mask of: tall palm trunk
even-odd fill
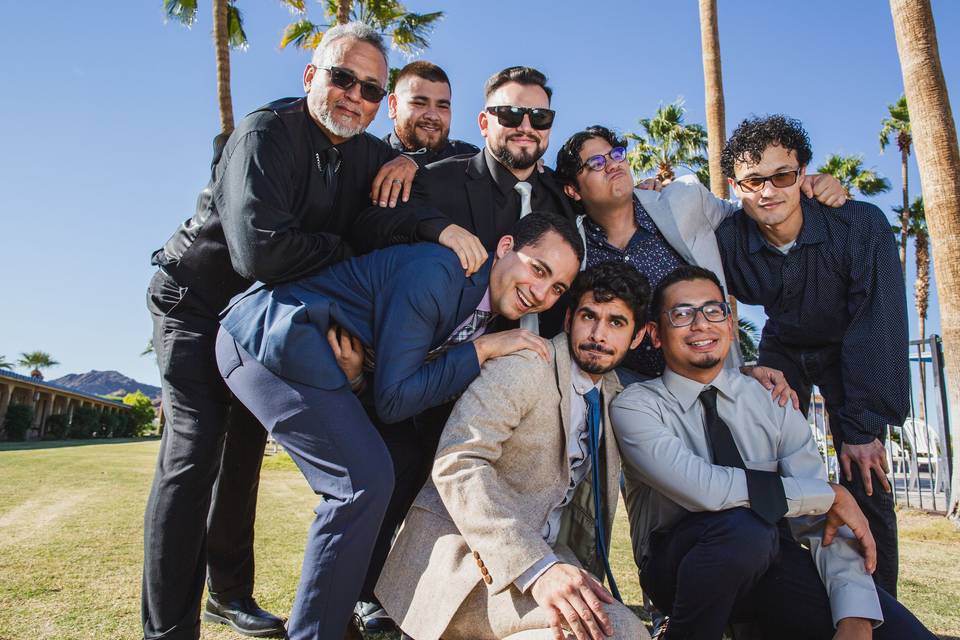
[[[720,156],[725,140],[725,112],[716,0],[700,0],[699,5],[703,68],[704,72],[705,105],[708,140],[708,155],[711,191],[718,197],[724,199],[728,198],[728,186],[721,169]]]
[[[350,17],[352,4],[352,0],[338,0],[337,7],[337,24],[342,25],[350,22]]]
[[[917,276],[915,282],[915,304],[918,321],[918,332],[921,340],[925,340],[925,321],[927,316],[929,301],[929,240],[926,232],[922,227],[917,229],[914,242],[915,246]],[[921,362],[919,367],[920,377],[920,393],[918,397],[918,409],[920,419],[926,422],[926,412],[924,396],[926,385],[925,365]]]
[[[221,132],[228,136],[234,129],[234,123],[230,82],[230,59],[228,41],[228,0],[213,0],[213,34],[216,56],[217,86]]]
[[[955,381],[948,388],[951,413],[960,422],[960,361],[960,181],[955,181],[955,168],[960,165],[960,151],[941,64],[930,0],[890,0],[891,10],[907,101],[910,106],[910,120],[919,169],[929,234],[932,241],[935,275],[938,287],[941,326],[946,357],[946,378]],[[953,469],[947,517],[960,522],[960,423],[954,427],[952,441]]]
[[[900,259],[902,270],[906,275],[906,260],[907,242],[909,230],[909,219],[910,215],[908,189],[908,159],[910,142],[903,139],[907,136],[901,131],[898,137],[898,143],[901,153],[902,188],[903,208],[901,212],[900,229]]]

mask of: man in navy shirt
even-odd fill
[[[768,317],[759,349],[760,364],[781,370],[798,394],[805,413],[814,383],[823,395],[842,472],[841,483],[852,492],[866,515],[878,546],[877,584],[895,597],[897,577],[897,534],[884,447],[885,425],[902,425],[910,403],[905,285],[890,224],[877,206],[851,200],[838,209],[827,210],[819,203],[801,197],[800,184],[812,155],[808,137],[798,121],[779,115],[744,120],[724,147],[721,167],[744,208],[718,226],[716,233],[729,292],[745,303],[762,305]]]

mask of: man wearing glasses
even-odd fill
[[[890,224],[877,206],[851,200],[838,209],[827,211],[820,204],[801,197],[799,183],[812,156],[808,136],[798,121],[778,115],[742,121],[721,153],[723,170],[744,208],[718,227],[716,234],[730,293],[748,304],[762,305],[768,317],[759,349],[760,364],[780,369],[799,395],[802,411],[806,413],[814,383],[825,399],[834,442],[842,470],[841,483],[850,490],[866,515],[878,549],[877,585],[896,596],[898,565],[896,522],[884,448],[886,425],[902,425],[909,407],[909,379],[905,285]]]
[[[779,407],[759,384],[723,366],[736,329],[716,274],[700,267],[684,266],[665,276],[653,293],[648,328],[667,365],[663,377],[628,387],[611,405],[611,416],[622,459],[634,557],[641,569],[641,585],[657,607],[671,616],[660,639],[720,638],[729,623],[750,622],[759,626],[762,638],[923,639],[934,638],[914,616],[869,578],[877,563],[876,546],[865,517],[847,489],[827,482],[824,465],[804,416],[791,406]]]
[[[260,464],[266,433],[242,406],[233,402],[215,367],[214,350],[218,314],[230,298],[258,280],[270,283],[307,276],[358,251],[419,238],[437,240],[436,231],[468,242],[470,236],[440,222],[425,235],[416,211],[364,210],[369,204],[370,185],[380,166],[398,154],[364,130],[377,113],[387,75],[386,49],[376,31],[356,22],[329,30],[303,75],[306,97],[278,100],[245,117],[231,135],[218,137],[209,185],[200,194],[196,213],[152,257],[159,269],[148,287],[148,305],[154,320],[153,344],[161,372],[164,408],[167,420],[145,517],[145,551],[141,617],[146,639],[195,640],[200,637],[199,614],[205,576],[209,576],[210,595],[203,618],[231,626],[239,632],[262,637],[284,634],[282,620],[259,608],[253,598],[253,531]],[[400,166],[414,164],[402,158]]]

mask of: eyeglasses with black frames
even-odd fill
[[[679,305],[665,311],[671,325],[675,327],[685,327],[691,325],[695,320],[697,313],[702,313],[703,317],[709,322],[718,323],[722,322],[728,318],[730,314],[730,308],[728,303],[724,302],[708,302],[698,307],[690,305]]]

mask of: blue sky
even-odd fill
[[[192,212],[197,194],[208,178],[211,140],[218,128],[208,2],[202,2],[198,23],[190,30],[164,20],[160,0],[143,2],[31,3],[3,2],[4,21],[0,29],[0,140],[0,265],[0,354],[14,361],[22,351],[46,350],[61,362],[47,377],[96,369],[115,369],[149,384],[160,380],[153,359],[139,356],[152,331],[143,295],[152,271],[148,258]],[[685,97],[689,122],[704,122],[697,2],[618,1],[597,3],[409,0],[410,10],[448,12],[423,56],[443,66],[453,79],[453,135],[480,144],[475,116],[482,106],[482,83],[493,72],[514,63],[535,66],[549,74],[558,115],[546,157],[551,165],[564,138],[584,126],[598,122],[630,132],[662,103]],[[750,113],[784,112],[802,120],[812,137],[815,165],[831,152],[859,153],[894,184],[893,192],[871,199],[888,213],[899,200],[899,156],[894,147],[880,156],[876,138],[887,107],[903,90],[888,4],[879,0],[815,1],[780,4],[718,0],[728,131]],[[299,94],[306,53],[278,48],[280,34],[292,16],[274,0],[240,0],[251,47],[233,54],[233,98],[237,117],[274,98]],[[955,109],[960,95],[960,2],[933,0],[941,57]],[[384,106],[370,130],[378,135],[390,130]],[[939,330],[934,295],[928,331]],[[911,162],[912,192],[920,194],[916,166]],[[318,19],[320,4],[308,2]],[[394,54],[394,67],[407,61]]]

